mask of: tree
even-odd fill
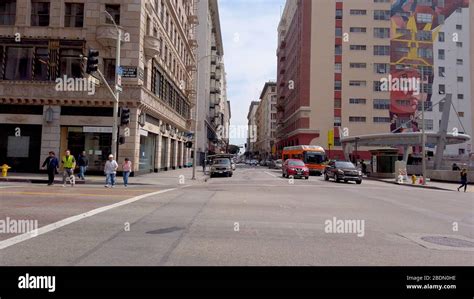
[[[229,145],[228,148],[228,153],[233,154],[238,154],[240,151],[240,147],[235,145]]]

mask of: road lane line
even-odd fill
[[[70,224],[81,220],[101,213],[112,209],[132,203],[147,197],[156,195],[176,190],[177,188],[173,188],[145,194],[138,196],[109,205],[102,207],[77,215],[70,217],[48,225],[42,227],[36,230],[31,231],[18,236],[13,237],[0,242],[0,250],[30,239],[57,229]]]
[[[273,174],[266,171],[263,172],[273,177],[277,177],[277,176]]]

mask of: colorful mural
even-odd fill
[[[468,7],[470,0],[394,0],[391,9],[391,42],[390,47],[391,65],[390,74],[392,79],[396,80],[414,78],[420,79],[421,86],[425,87],[421,90],[390,90],[390,112],[391,124],[390,128],[392,132],[418,131],[417,108],[422,99],[426,102],[425,107],[430,110],[431,104],[432,86],[434,74],[433,69],[434,52],[433,45],[439,38],[440,29],[444,21],[459,8]]]

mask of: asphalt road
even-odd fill
[[[192,184],[173,182],[166,185],[122,187],[107,189],[100,186],[78,186],[71,188],[36,186],[29,184],[0,184],[0,219],[36,219],[40,227],[36,234],[0,234],[0,265],[124,265],[167,265],[371,265],[474,265],[474,198],[471,193],[419,189],[365,180],[362,184],[326,182],[320,177],[311,177],[308,181],[283,179],[280,171],[240,166],[232,178],[213,178],[204,183]],[[346,226],[344,232],[332,233],[327,229],[328,221],[338,223],[337,219],[346,223],[363,223],[363,231]],[[426,240],[450,241],[446,238],[455,238],[450,246],[437,245]]]

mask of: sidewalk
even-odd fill
[[[180,169],[165,171],[154,173],[145,174],[129,178],[129,185],[160,185],[165,183],[168,184],[178,184],[182,181],[187,184],[191,184],[205,182],[206,177],[203,173],[201,168],[196,168],[196,180],[191,180],[192,176],[192,168],[184,168]],[[15,182],[41,184],[47,184],[47,174],[29,173],[9,173],[7,177],[0,177],[0,182]],[[105,184],[105,176],[91,175],[85,175],[86,179],[85,182],[77,178],[77,172],[76,175],[76,184],[87,184],[100,185]],[[62,172],[61,172],[55,176],[54,184],[62,184]],[[122,176],[117,176],[117,184],[122,184]]]
[[[411,184],[411,181],[403,184],[398,184],[393,178],[391,179],[384,179],[369,177],[367,177],[364,179],[378,181],[391,184],[415,188],[422,188],[440,190],[453,191],[457,191],[457,186],[458,188],[460,184],[456,183],[442,182],[436,181],[427,181],[426,185],[424,186],[417,183],[416,185]],[[467,192],[470,192],[470,188],[472,188],[472,185],[468,185],[468,189]]]

